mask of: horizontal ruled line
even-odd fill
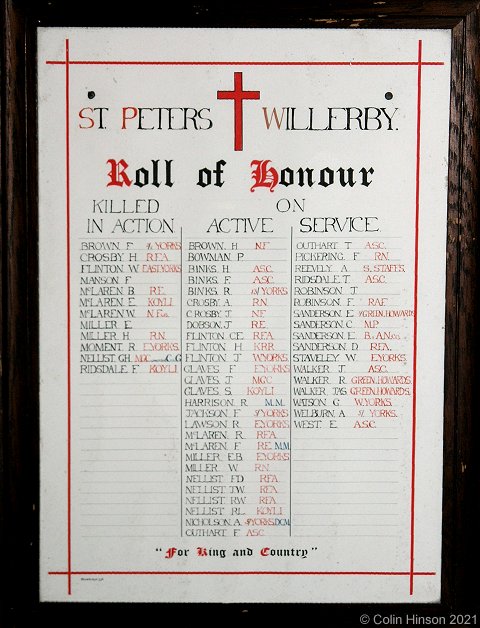
[[[328,236],[327,240],[334,240],[339,239],[343,240],[347,242],[353,239],[369,239],[364,235],[353,235],[349,233],[348,235],[339,236],[329,235]],[[313,242],[312,236],[307,234],[295,234],[293,239],[301,239],[299,240],[311,239]],[[391,239],[402,239],[403,236],[382,236],[382,240]],[[353,248],[349,250],[354,250]]]
[[[89,459],[81,458],[80,461],[83,462],[94,462],[92,463],[101,462],[105,463],[116,462],[143,462],[147,463],[152,462],[157,463],[160,461],[155,458],[149,459],[144,458],[138,459],[119,458],[112,459],[114,458],[104,459],[106,458]],[[167,451],[177,451],[172,449],[173,450],[164,450]],[[106,451],[104,450],[100,450],[101,452]]]
[[[329,474],[352,473],[398,473],[397,469],[395,471],[382,469],[378,470],[358,469],[327,469],[329,470],[319,469],[312,470],[304,469],[300,469],[296,471],[296,472],[304,474]],[[293,469],[291,473],[295,473]]]
[[[315,491],[312,495],[395,495],[398,493],[395,491],[361,491],[347,492],[341,491],[343,492],[325,491]],[[295,495],[310,495],[310,492],[304,492],[298,491]]]
[[[99,516],[106,517],[104,516],[115,517],[120,516],[140,518],[143,517],[148,517],[173,516],[177,516],[178,512],[170,512],[166,513],[81,513],[81,516]]]
[[[393,538],[397,539],[399,537],[396,535],[374,534],[329,534],[325,535],[315,534],[315,538],[328,538],[332,539],[343,538]],[[296,533],[294,537],[311,538],[312,534],[300,534]]]
[[[317,448],[301,449],[301,451],[325,451],[329,452],[338,451],[353,451],[357,452],[362,451],[375,451],[379,452],[390,451],[398,451],[398,448],[379,448],[381,447],[375,448],[346,448],[332,447],[330,448]],[[366,437],[365,441],[368,445],[368,440]],[[319,435],[318,439],[321,440],[321,438]],[[301,440],[307,440],[306,438]]]
[[[133,423],[129,425],[119,426],[118,425],[114,426],[105,425],[101,426],[96,425],[94,426],[80,426],[79,429],[82,430],[108,430],[127,429],[132,430],[139,429],[162,430],[162,429],[171,430],[172,433],[178,433],[178,426],[175,427],[167,425],[167,426],[158,425],[142,426],[137,426]],[[167,440],[173,437],[168,434],[162,433],[163,440]],[[152,419],[158,420],[163,418],[161,417],[152,417]],[[99,440],[103,440],[104,436],[103,433]],[[95,417],[98,419],[102,419],[104,417]]]
[[[125,480],[82,480],[82,484],[158,484],[158,481],[138,480],[129,480],[131,481]]]
[[[177,502],[164,502],[160,501],[148,502],[140,502],[136,501],[126,502],[124,501],[120,502],[100,501],[98,502],[80,502],[80,506],[89,505],[124,505],[122,506],[129,505],[133,506],[142,505],[177,505]]]
[[[370,527],[374,528],[381,527],[399,527],[400,524],[360,524],[356,523],[350,524],[342,524],[337,522],[332,524],[296,524],[295,526],[296,528],[301,527]]]
[[[116,385],[125,386],[159,386],[159,383],[157,381],[153,382],[141,382],[137,381],[133,382],[100,382],[79,382],[80,386],[98,386],[107,387]]]
[[[81,451],[96,451],[100,452],[115,451],[133,451],[137,452],[144,451],[178,451],[174,448],[141,448],[137,447],[135,448],[99,448],[91,449],[93,448],[85,449],[81,449]],[[88,439],[91,440],[96,440],[94,439]],[[113,440],[118,440],[117,438]],[[150,440],[152,439],[147,439]]]
[[[154,538],[158,539],[159,534],[153,535],[136,534],[134,535],[81,535],[81,538],[107,538],[111,539],[116,538],[132,538],[136,539],[141,538]],[[162,538],[177,538],[177,534],[166,534],[162,532]]]
[[[289,260],[281,259],[270,259],[266,256],[262,256],[261,258],[254,258],[249,256],[249,258],[238,263],[241,265],[245,265],[245,263],[261,263],[270,262],[282,263],[290,266]],[[228,276],[245,274],[255,276],[259,275],[260,271],[246,270],[234,270],[227,273],[218,271],[213,274],[220,277],[226,275]],[[279,270],[273,269],[270,271],[261,271],[263,272],[267,272],[271,275],[290,275],[290,269],[286,270]],[[197,273],[185,272],[185,276],[196,276]],[[226,261],[221,263],[231,265],[232,261]],[[239,307],[253,307],[250,305],[246,304]],[[192,264],[198,263],[200,262],[190,261],[187,263]],[[272,307],[282,307],[278,305],[274,306],[270,305],[269,309]],[[289,296],[287,295],[274,295],[277,296]],[[247,249],[242,249],[244,253]],[[394,260],[388,260],[389,262]],[[188,296],[187,298],[193,298]]]
[[[375,481],[371,480],[347,481],[348,480],[342,481],[335,480],[325,481],[314,481],[306,480],[304,481],[300,480],[292,482],[298,485],[299,484],[359,484],[398,484],[398,481],[388,480],[390,481]]]
[[[102,439],[98,437],[96,438],[91,438],[83,437],[78,440],[85,441],[100,441],[104,440],[105,442],[119,440],[127,440],[132,441],[143,440],[147,440],[151,441],[156,440],[156,441],[161,440],[171,440],[171,438],[151,437],[112,437],[110,438],[106,437]]]
[[[103,415],[105,414],[100,415],[96,414],[97,415],[88,416],[82,415],[77,418],[82,419],[113,419],[124,418],[129,419],[148,418],[152,419],[153,418],[157,419],[161,418],[163,421],[166,417],[159,415],[154,414],[142,415],[131,414],[127,415]],[[100,405],[98,409],[103,409]],[[173,428],[177,426],[172,426]]]
[[[393,513],[383,512],[294,512],[295,526],[301,526],[302,524],[297,522],[297,517],[398,517],[398,513],[394,512]],[[361,524],[364,525],[376,525],[374,524]],[[350,525],[361,525],[353,523]],[[338,525],[335,522],[333,525]],[[348,525],[346,524],[338,524],[341,525]]]
[[[171,524],[163,524],[158,523],[154,524],[80,524],[80,527],[85,528],[100,527],[117,528],[121,527],[136,528],[148,528],[152,527],[157,528],[169,527],[170,528],[174,526]]]
[[[341,441],[348,440],[398,440],[398,436],[371,436],[365,435],[367,436],[322,436],[322,440],[339,440]],[[306,448],[306,447],[301,450],[304,451],[315,451],[315,449]]]
[[[427,61],[315,61],[121,61],[99,60],[69,60],[67,65],[113,65],[136,66],[172,66],[176,67],[187,66],[277,66],[281,67],[288,66],[294,67],[299,66],[315,66],[322,67],[326,66],[347,67],[364,67],[377,66],[381,67],[398,66],[409,66],[417,68],[420,66],[443,66],[445,62]],[[48,60],[44,62],[48,65],[66,65],[65,60]],[[336,237],[345,239],[347,236],[338,236]],[[358,237],[362,236],[349,236],[349,238]]]
[[[353,462],[365,462],[369,464],[379,462],[393,462],[398,463],[398,459],[357,459],[359,458],[351,459],[329,459],[307,458],[309,459],[292,457],[292,462],[318,462],[322,463]]]
[[[136,495],[177,495],[177,492],[151,491],[91,491],[87,491],[81,490],[80,493],[82,495],[125,495],[129,494]]]
[[[119,407],[123,408],[128,407],[149,407],[156,408],[177,407],[177,404],[139,404],[135,403],[129,404],[125,403],[123,404],[102,404],[101,406],[88,404],[81,404],[81,407],[86,408],[100,408],[98,407],[106,408],[110,408]]]
[[[175,233],[168,237],[160,235],[136,236],[128,235],[128,241],[137,240],[143,241],[147,240],[151,242],[180,242],[180,235]],[[259,237],[239,233],[234,235],[223,234],[222,236],[208,235],[208,240],[235,240],[249,241],[247,240],[259,241]],[[335,240],[342,240],[349,243],[352,239],[369,239],[364,235],[355,235],[350,233],[346,235],[337,236],[329,234],[324,241]],[[76,238],[80,240],[122,240],[122,237],[116,238],[112,236],[106,237],[92,235],[88,234],[87,238],[81,234]],[[294,235],[294,240],[310,240],[312,243],[318,241],[309,234],[298,233]],[[288,241],[288,236],[276,236],[268,234],[268,239],[261,237],[262,241],[281,240]],[[196,250],[185,247],[182,249],[162,249],[161,252],[176,253],[192,251]],[[190,235],[183,238],[185,241],[192,242],[205,241],[201,236]],[[382,240],[394,240],[401,239],[405,236],[392,236],[382,235]],[[225,252],[234,252],[241,251],[241,249],[221,249]],[[372,250],[363,248],[359,249],[341,247],[347,250],[355,251],[360,250]],[[403,247],[393,247],[389,245],[387,250],[401,250]],[[149,252],[159,252],[156,248],[146,249],[145,247],[144,251]],[[118,249],[126,252],[134,249]],[[259,251],[255,247],[253,250]],[[89,252],[86,248],[84,252]],[[264,249],[267,251],[273,249]]]
[[[298,504],[307,505],[357,505],[363,506],[366,505],[370,506],[371,505],[398,505],[398,502],[373,502],[369,501],[361,502],[342,501],[326,502],[322,501],[322,502],[311,503],[305,502],[297,502]],[[316,514],[314,513],[294,513],[297,514]],[[373,514],[378,514],[377,512]]]
[[[175,492],[149,491],[88,491],[82,490],[79,491],[80,495],[99,495],[103,494],[110,495],[116,494],[121,495],[127,494],[138,495],[157,494],[170,495],[179,495]],[[88,484],[107,484],[113,482],[107,481],[101,481],[97,482],[83,481],[81,485]],[[258,491],[246,491],[240,494],[243,495],[255,495],[257,498],[259,494]],[[278,491],[275,495],[285,495],[288,493],[283,491]],[[132,482],[143,484],[148,482],[143,482]],[[229,495],[227,492],[222,495]],[[198,496],[200,494],[194,494],[194,496]],[[118,482],[123,484],[127,482]],[[158,484],[158,482],[154,482],[152,483]]]
[[[139,473],[150,473],[148,474],[158,473],[165,474],[165,472],[171,472],[171,462],[169,461],[164,461],[168,466],[170,468],[159,470],[161,469],[145,469],[147,470],[129,469],[124,470],[120,469],[100,470],[81,470],[81,473],[90,473],[94,474],[105,473],[132,473],[130,474]],[[157,464],[162,461],[155,461]]]
[[[169,576],[174,575],[276,575],[321,575],[344,576],[410,576],[410,572],[386,571],[287,571],[190,571],[72,571],[68,572],[62,571],[48,571],[49,575],[60,575],[62,576],[73,575],[165,575]],[[414,572],[414,576],[435,576],[437,572],[428,572]]]
[[[137,240],[148,240],[153,242],[157,241],[168,242],[174,241],[175,242],[179,242],[179,234],[173,234],[167,237],[160,234],[154,236],[150,235],[146,236],[135,236],[128,234],[128,241]],[[86,240],[109,240],[107,241],[116,240],[121,240],[121,237],[116,238],[112,236],[107,237],[95,236],[89,234],[85,235],[81,235],[77,236],[77,239]],[[169,249],[170,252],[174,251],[178,251],[181,249]],[[152,251],[156,251],[153,248]]]
[[[114,397],[116,398],[121,396],[134,397],[155,397],[166,396],[173,397],[176,395],[173,393],[162,392],[146,393],[105,393],[81,393],[80,396],[83,397]],[[134,353],[139,351],[131,351]]]

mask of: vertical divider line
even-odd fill
[[[292,268],[293,260],[293,226],[290,229],[290,285],[289,296],[290,302],[289,315],[289,360],[290,364],[289,375],[289,406],[290,444],[290,459],[289,494],[289,515],[290,521],[289,532],[289,536],[292,536],[292,522],[293,518],[292,507],[292,457],[293,453],[292,432],[292,351],[292,325],[293,303],[293,272]]]
[[[413,595],[414,587],[414,564],[415,542],[415,484],[416,462],[416,435],[417,413],[417,344],[418,322],[418,272],[419,238],[420,191],[421,110],[422,84],[422,40],[418,40],[417,92],[417,123],[416,146],[416,170],[415,232],[414,279],[414,309],[413,332],[413,364],[412,393],[412,443],[411,466],[411,497],[410,520],[410,588],[410,595]]]
[[[180,288],[180,536],[183,537],[183,228],[180,226],[180,253],[181,257]]]
[[[71,468],[72,464],[71,447],[71,410],[72,404],[71,383],[71,268],[70,223],[70,117],[69,113],[70,107],[70,80],[69,39],[65,39],[65,106],[66,160],[65,164],[66,170],[66,244],[67,304],[67,542],[68,584],[68,595],[72,594],[71,518]]]

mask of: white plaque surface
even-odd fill
[[[445,257],[450,61],[450,32],[437,30],[151,29],[40,28],[38,55],[40,223],[41,509],[41,596],[44,601],[429,602],[440,598]]]

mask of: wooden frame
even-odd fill
[[[212,2],[178,3],[167,12],[147,6],[136,15],[125,15],[110,1],[78,15],[54,2],[5,0],[2,10],[3,29],[1,118],[2,280],[2,404],[1,441],[1,561],[8,585],[0,593],[6,626],[29,625],[40,618],[56,622],[75,614],[83,619],[143,618],[162,611],[149,605],[38,604],[38,345],[37,248],[38,220],[36,166],[36,25],[103,26],[258,26],[328,28],[451,28],[453,40],[448,221],[445,365],[445,421],[442,598],[441,605],[318,605],[314,614],[331,625],[357,626],[361,614],[404,617],[407,612],[423,617],[443,616],[448,626],[450,614],[474,614],[479,605],[475,574],[479,554],[478,526],[479,506],[478,413],[477,360],[473,349],[478,343],[478,281],[476,235],[478,231],[480,123],[480,12],[475,1],[400,1],[346,0],[314,6],[283,3],[279,6],[266,5],[249,10],[243,4],[221,9]],[[274,618],[283,609],[269,605],[233,605],[216,609],[216,613]],[[192,605],[176,609],[182,617],[188,611],[204,618],[212,612],[211,606]]]

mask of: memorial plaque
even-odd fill
[[[232,602],[432,602],[440,600],[445,289],[451,30],[149,29],[39,28],[38,49],[41,509],[41,600],[46,601]]]

